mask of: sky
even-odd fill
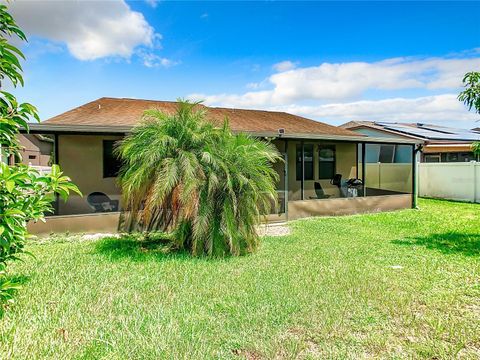
[[[120,97],[162,100],[190,99],[203,100],[206,105],[284,111],[336,125],[353,120],[361,120],[432,123],[463,128],[479,127],[480,115],[469,111],[456,98],[462,87],[462,76],[469,71],[480,71],[480,2],[412,2],[343,2],[252,2],[190,2],[105,0],[101,1],[32,1],[17,0],[9,4],[10,11],[28,35],[29,43],[21,45],[27,59],[24,63],[25,87],[13,90],[20,100],[30,102],[38,107],[41,118],[45,119],[101,97]]]

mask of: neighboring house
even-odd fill
[[[13,156],[7,157],[3,152],[1,161],[9,164],[20,163],[42,168],[50,166],[53,154],[54,146],[54,140],[52,136],[37,134],[18,134],[18,140],[20,147],[20,157],[14,159]]]
[[[420,160],[422,162],[468,162],[472,160],[478,160],[478,157],[472,152],[471,147],[472,143],[480,140],[480,133],[471,130],[459,129],[435,125],[419,123],[404,123],[382,122],[360,121],[352,121],[340,126],[345,129],[351,130],[361,134],[378,138],[384,137],[400,139],[409,139],[423,142],[423,147]],[[389,146],[379,146],[367,154],[367,163],[374,162],[386,162],[393,161],[397,158],[407,156],[402,151],[391,145]]]
[[[53,137],[46,136],[39,134],[23,134],[18,136],[19,142],[22,148],[20,153],[22,158],[21,162],[26,165],[30,165],[44,167],[50,166],[53,154],[54,146],[54,141]]]
[[[369,137],[344,129],[283,112],[277,112],[208,107],[198,104],[198,108],[208,110],[208,118],[219,126],[227,116],[233,132],[247,132],[253,136],[272,141],[286,161],[273,164],[281,177],[277,185],[279,200],[276,212],[268,216],[270,221],[281,221],[309,216],[347,214],[414,207],[415,168],[414,163],[417,140],[406,138],[390,139],[386,137],[378,138]],[[177,102],[106,98],[101,98],[61,114],[39,124],[31,126],[31,133],[54,136],[55,142],[54,152],[56,161],[83,193],[84,197],[73,196],[66,202],[59,201],[56,205],[56,215],[46,225],[36,224],[34,232],[63,231],[116,231],[122,209],[121,192],[116,181],[116,177],[120,164],[112,152],[115,142],[123,138],[139,122],[144,110],[155,108],[170,114],[177,110]],[[396,157],[388,164],[368,164],[366,156],[373,149],[384,145],[394,145],[402,155]]]

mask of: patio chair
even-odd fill
[[[310,197],[310,199],[325,199],[330,197],[332,195],[325,194],[325,193],[320,183],[319,182],[315,182],[314,184],[314,188],[316,196],[314,197]]]
[[[91,192],[87,197],[87,201],[89,205],[93,208],[95,213],[100,212],[113,212],[118,211],[119,204],[119,200],[112,200],[105,194],[101,192]]]

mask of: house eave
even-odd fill
[[[369,137],[364,135],[352,136],[329,134],[295,133],[278,134],[278,132],[270,132],[244,131],[253,136],[265,138],[300,140],[316,140],[339,141],[363,143],[381,143],[404,144],[409,144],[413,145],[423,143],[421,140],[409,139],[387,138],[381,138]],[[134,127],[130,126],[80,125],[64,125],[44,123],[38,124],[30,124],[30,133],[35,134],[90,134],[94,135],[111,134],[117,134],[119,135],[129,133]],[[24,129],[22,132],[26,132]]]

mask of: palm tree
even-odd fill
[[[272,169],[272,163],[282,159],[273,145],[256,139],[244,134],[233,134],[226,120],[222,128],[216,128],[207,118],[207,113],[196,103],[179,101],[177,113],[169,115],[157,110],[146,111],[141,124],[118,145],[117,152],[124,163],[119,178],[128,211],[127,230],[133,231],[139,222],[146,231],[173,231],[175,246],[189,250],[194,255],[222,256],[228,254],[238,255],[253,251],[258,247],[259,239],[256,228],[261,219],[262,209],[269,210],[276,201],[275,185],[279,175]]]

